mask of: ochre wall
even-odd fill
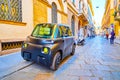
[[[51,23],[52,21],[51,17],[52,19],[51,15],[52,15],[51,11],[52,7],[52,2],[54,2],[57,6],[57,19],[58,23],[68,24],[67,23],[67,14],[65,10],[67,9],[65,7],[67,7],[65,3],[63,5],[65,6],[64,9],[63,11],[61,7],[62,5],[58,2],[60,1],[54,0],[49,0],[45,2],[46,1],[38,0],[33,0],[34,2],[33,9],[34,7],[34,13],[33,11],[34,15],[34,26],[39,23],[48,23],[46,22]]]
[[[67,21],[67,17],[69,16],[65,15],[62,14],[62,19],[61,19],[63,24],[68,24]]]
[[[34,26],[37,24],[42,23],[46,23],[47,21],[47,5],[45,5],[45,4],[40,1],[42,0],[34,0],[34,6],[33,4],[34,10]]]
[[[120,28],[119,23],[118,21],[115,21],[115,32],[116,36],[120,36],[119,32]]]
[[[113,13],[114,15],[114,9],[111,9],[110,12],[110,23],[114,23],[114,18]]]

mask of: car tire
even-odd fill
[[[54,71],[57,70],[61,61],[61,57],[60,52],[56,52],[56,53],[53,60],[52,65],[50,68]]]
[[[28,59],[22,58],[26,61],[31,61]]]
[[[75,53],[75,51],[76,45],[74,44],[73,43],[71,55],[74,55]]]
[[[27,61],[29,61],[31,60],[25,59],[23,60]]]

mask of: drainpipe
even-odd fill
[[[1,39],[0,42],[0,53],[2,51]],[[2,54],[0,54],[0,55],[1,55]]]

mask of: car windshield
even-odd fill
[[[55,25],[53,24],[40,24],[36,26],[32,33],[33,38],[34,37],[45,38],[52,38],[52,36],[53,30]]]

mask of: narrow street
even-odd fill
[[[33,64],[23,68],[1,79],[2,80],[120,80],[120,45],[116,44],[112,45],[110,45],[108,40],[107,40],[102,37],[97,37],[90,39],[86,39],[86,42],[84,46],[78,46],[76,47],[76,51],[74,56],[70,56],[65,59],[62,63],[58,70],[56,71],[52,71],[40,64],[40,65],[33,63]],[[22,62],[21,65],[23,65]]]

